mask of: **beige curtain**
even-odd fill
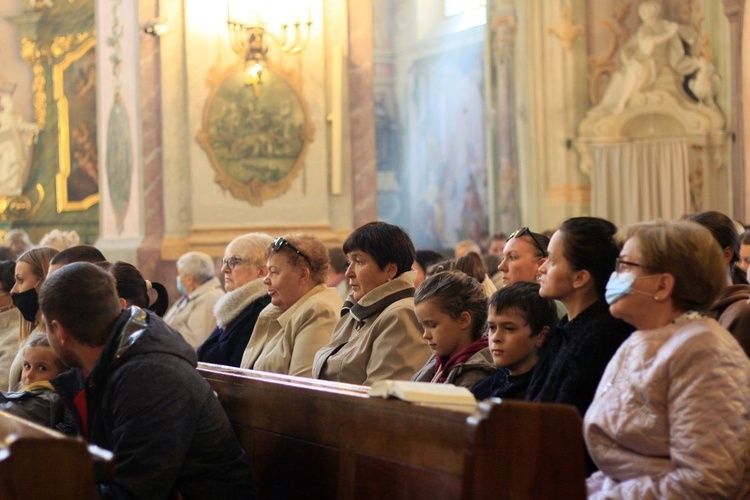
[[[688,147],[686,139],[655,139],[594,146],[593,153],[594,162],[591,179],[592,199],[592,215],[608,219],[618,225],[625,225],[657,218],[675,219],[691,211],[689,176]]]

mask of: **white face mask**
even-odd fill
[[[651,296],[651,294],[643,291],[633,289],[633,284],[636,279],[641,278],[649,277],[654,275],[637,277],[631,272],[613,272],[610,277],[606,286],[605,299],[609,305],[611,305],[626,296],[635,293]]]

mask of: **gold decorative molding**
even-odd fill
[[[43,186],[37,182],[35,187],[36,197],[36,201],[25,195],[15,196],[4,196],[0,195],[0,221],[11,220],[22,220],[29,219],[35,215],[39,210],[45,198],[45,192]]]
[[[545,193],[545,201],[552,203],[566,203],[570,204],[575,203],[586,204],[590,203],[591,197],[591,186],[588,184],[562,184],[560,185],[550,186]]]
[[[175,260],[188,251],[202,251],[214,257],[219,257],[223,256],[227,244],[240,235],[252,232],[262,232],[274,237],[294,232],[301,232],[312,233],[327,246],[341,246],[353,229],[337,230],[328,225],[259,225],[257,226],[201,227],[192,227],[190,236],[168,236],[163,238],[161,248],[162,258],[168,260]]]
[[[46,81],[44,62],[52,64],[66,57],[71,48],[95,40],[93,33],[83,32],[54,38],[52,42],[48,48],[40,47],[37,41],[25,36],[21,40],[21,58],[32,66],[34,76],[32,86],[35,121],[40,130],[44,130],[46,126],[46,108],[47,104]]]
[[[45,71],[42,62],[42,54],[37,46],[36,42],[28,38],[24,37],[21,41],[21,56],[27,63],[31,64],[34,77],[32,85],[34,112],[35,121],[40,130],[44,130],[46,126],[46,114],[47,98],[45,89],[46,83]]]
[[[562,6],[560,18],[556,26],[548,28],[548,33],[557,37],[565,50],[569,52],[572,48],[575,38],[584,35],[584,27],[580,24],[573,24],[571,8],[569,1],[565,1]]]
[[[515,16],[513,12],[502,11],[504,12],[494,14],[492,18],[491,25],[494,40],[493,43],[495,64],[500,65],[507,64],[511,62],[513,58],[515,37],[517,32],[517,24]]]
[[[57,102],[58,116],[58,139],[59,169],[56,175],[56,189],[57,213],[86,210],[95,204],[99,202],[100,196],[98,192],[90,195],[79,201],[69,201],[68,196],[68,179],[71,174],[70,116],[68,98],[65,93],[64,74],[66,69],[95,46],[96,41],[94,37],[79,34],[75,35],[76,41],[80,40],[84,41],[75,50],[66,53],[61,62],[53,66],[53,98]],[[74,36],[57,37],[52,49],[53,52],[70,49]]]

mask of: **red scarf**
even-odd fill
[[[452,369],[457,365],[466,361],[479,351],[488,346],[488,337],[484,336],[450,357],[446,356],[437,356],[435,361],[436,365],[436,372],[438,376],[437,380],[433,380],[438,383],[445,383]]]

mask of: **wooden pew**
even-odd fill
[[[0,410],[0,498],[11,500],[35,500],[42,499],[75,500],[95,498],[95,481],[110,477],[112,468],[112,453],[86,444],[84,441],[67,437],[58,432],[4,412]]]
[[[368,397],[369,388],[200,363],[199,370],[216,392],[243,446],[248,452],[260,498],[360,499],[375,498],[401,499],[585,498],[583,444],[580,418],[573,407],[497,400],[482,403],[473,414],[415,405],[397,400]]]

